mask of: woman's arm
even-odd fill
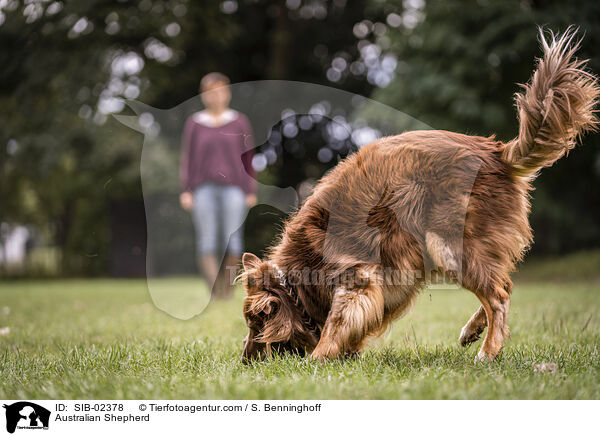
[[[180,181],[181,189],[180,202],[182,207],[186,210],[190,210],[193,205],[193,199],[191,191],[190,165],[191,161],[191,143],[195,124],[191,116],[189,117],[186,122],[182,136],[182,142],[180,160]]]

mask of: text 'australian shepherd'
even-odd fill
[[[463,346],[476,341],[487,325],[487,331],[477,360],[495,359],[509,333],[507,322],[512,285],[510,275],[533,240],[528,220],[531,183],[541,168],[549,166],[575,146],[581,133],[596,129],[595,105],[600,93],[597,78],[584,70],[586,62],[573,57],[579,45],[570,29],[560,37],[550,36],[548,42],[540,31],[544,53],[531,80],[515,98],[520,124],[518,137],[506,143],[487,138],[442,131],[413,131],[375,141],[342,161],[321,180],[299,210],[286,222],[283,234],[264,261],[249,253],[244,254],[242,277],[246,293],[244,313],[249,329],[243,352],[244,361],[263,358],[274,351],[290,351],[321,360],[359,353],[369,337],[380,335],[393,320],[407,311],[432,272],[458,283],[475,294],[482,304],[461,330],[459,341]]]

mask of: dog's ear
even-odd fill
[[[248,252],[247,252],[243,254],[242,260],[242,264],[245,270],[248,271],[252,269],[255,269],[260,265],[261,261],[257,256],[252,253]]]
[[[267,343],[286,342],[290,340],[295,325],[293,313],[288,305],[278,296],[272,295],[270,301],[265,307],[264,312],[266,316],[263,327],[257,338],[258,341]]]
[[[247,298],[247,311],[256,315],[270,315],[276,312],[280,304],[279,299],[277,296],[266,290],[258,289],[254,292]]]

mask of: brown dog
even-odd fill
[[[462,329],[459,340],[463,346],[476,341],[487,324],[488,329],[477,359],[494,359],[508,333],[507,319],[512,285],[510,275],[532,241],[532,234],[528,221],[530,184],[540,169],[551,165],[571,149],[582,132],[595,129],[594,107],[600,93],[597,78],[583,70],[585,62],[573,58],[579,43],[574,41],[574,31],[568,31],[561,37],[546,41],[540,31],[544,53],[530,82],[516,98],[520,124],[519,136],[506,144],[492,138],[484,138],[443,131],[415,131],[380,139],[347,158],[323,178],[298,212],[288,220],[281,238],[264,261],[247,252],[243,257],[243,278],[247,295],[244,304],[244,313],[249,329],[243,353],[244,360],[266,357],[273,349],[310,354],[312,358],[321,360],[359,352],[368,337],[381,334],[393,320],[407,311],[432,270],[443,274],[474,293],[482,304]]]

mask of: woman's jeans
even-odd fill
[[[219,249],[224,248],[228,254],[240,257],[243,250],[243,224],[247,210],[244,191],[239,187],[234,185],[222,185],[211,183],[204,183],[193,191],[193,217],[196,233],[197,255],[217,254]]]

